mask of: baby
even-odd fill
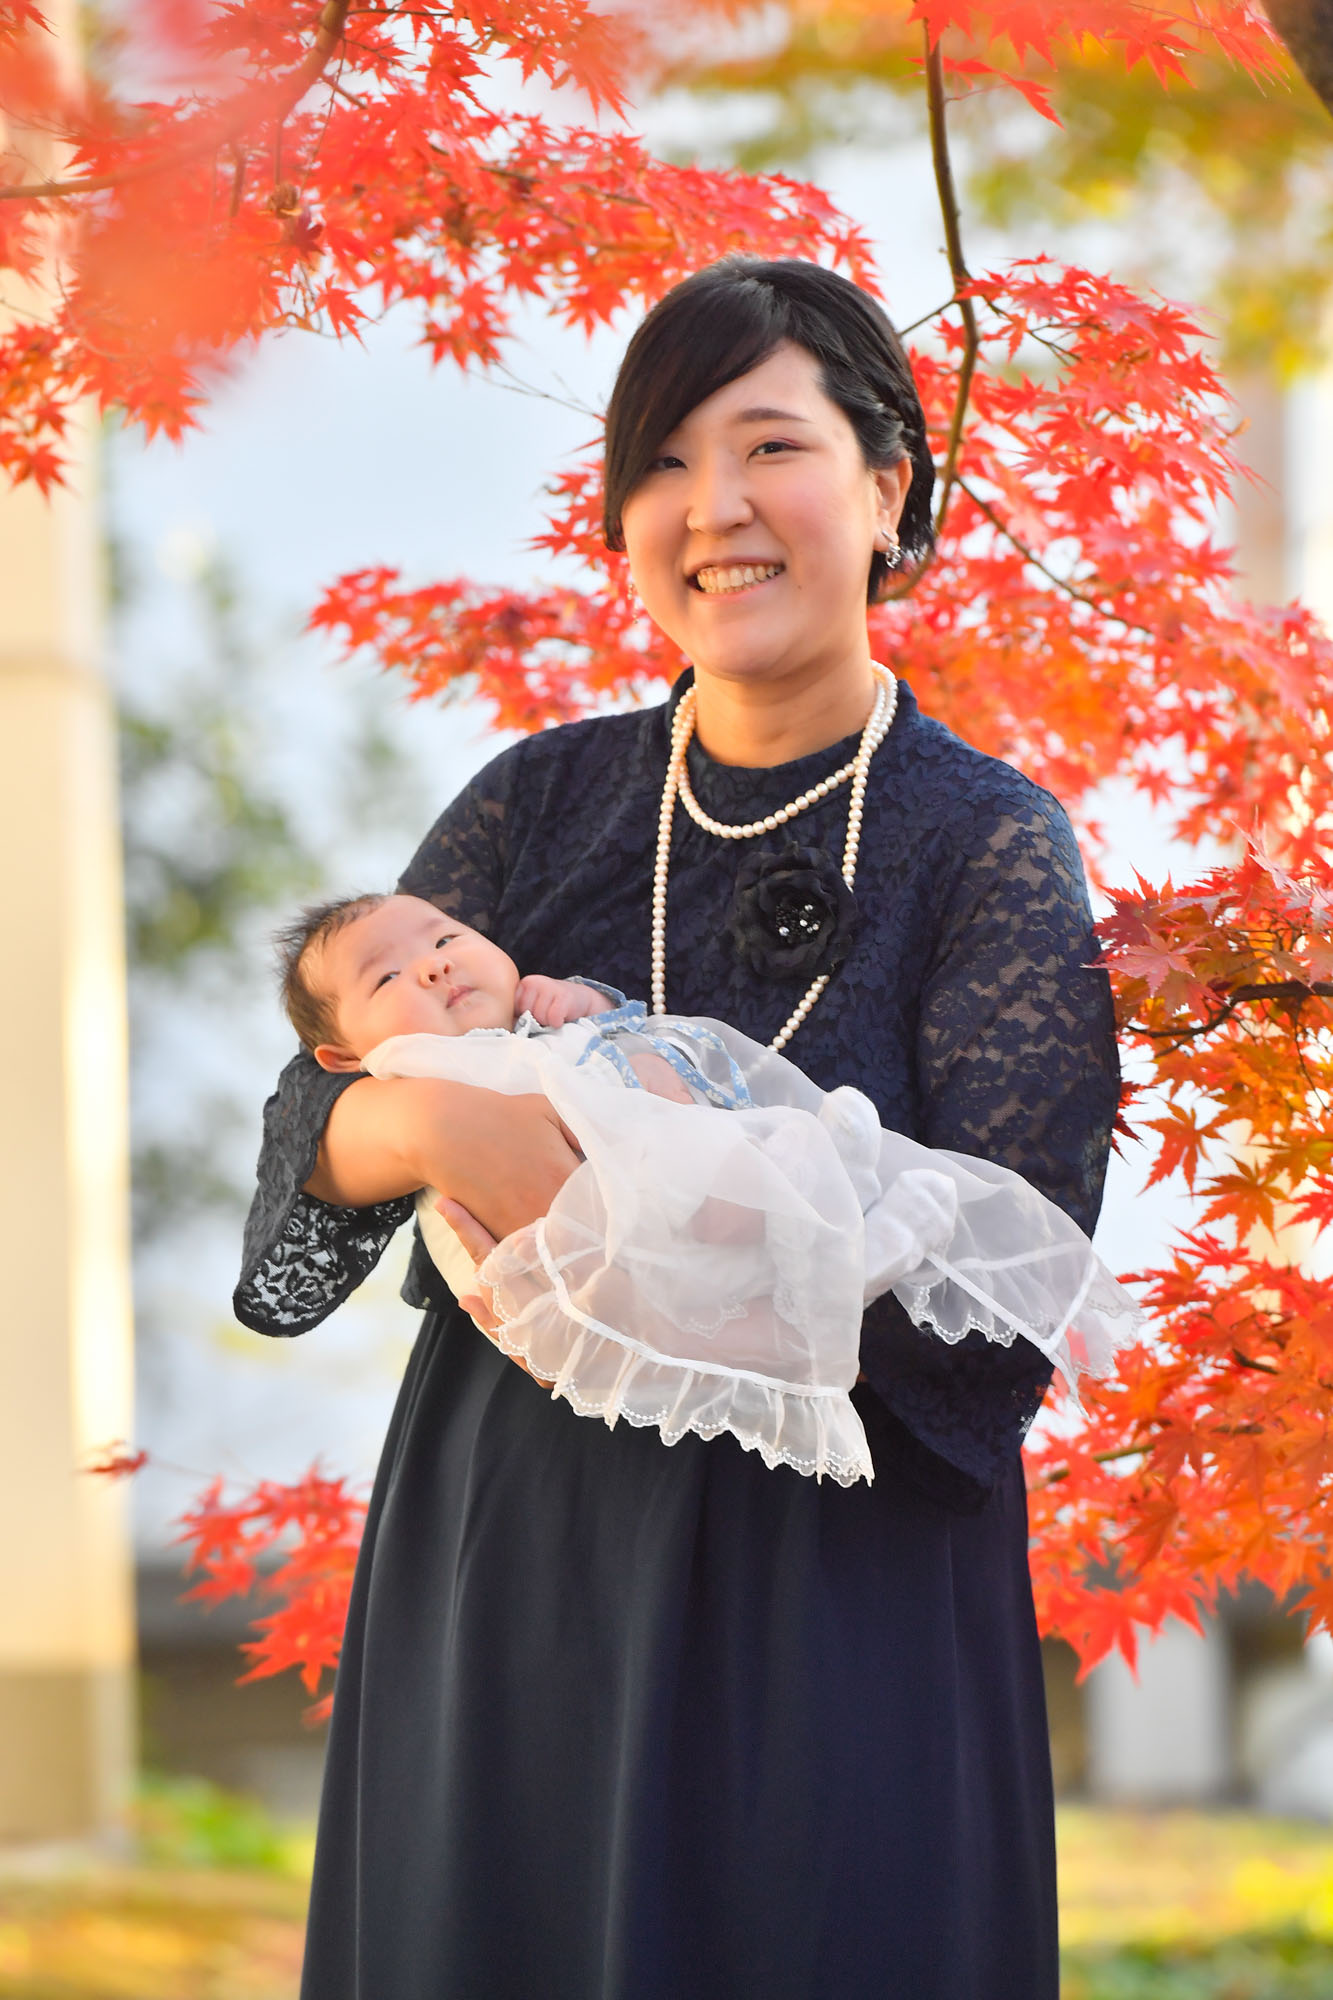
[[[320,1066],[331,1072],[359,1072],[371,1051],[392,1037],[420,1033],[459,1037],[477,1029],[512,1030],[525,1014],[537,1026],[551,1030],[618,1006],[609,993],[590,984],[533,974],[521,977],[513,961],[488,938],[444,915],[429,901],[398,894],[361,896],[313,908],[279,935],[283,1003],[293,1026]],[[696,1101],[669,1063],[650,1052],[630,1058],[643,1087],[681,1103]]]
[[[848,1483],[873,1476],[867,1439],[849,1394],[857,1378],[863,1306],[890,1289],[919,1327],[952,1343],[976,1330],[1003,1344],[1028,1337],[1066,1374],[1103,1370],[1141,1317],[1074,1224],[1018,1176],[989,1162],[923,1147],[881,1127],[870,1100],[846,1086],[824,1093],[792,1063],[719,1022],[647,1013],[606,987],[520,972],[498,945],[419,898],[384,894],[314,908],[280,935],[284,1004],[300,1037],[326,1071],[454,1079],[504,1093],[542,1091],[576,1141],[583,1159],[541,1219],[505,1239],[476,1267],[424,1189],[417,1218],[427,1249],[456,1294],[489,1293],[500,1345],[582,1414],[658,1427],[665,1441],[728,1432],[767,1461]]]

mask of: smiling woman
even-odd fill
[[[408,1296],[428,1309],[387,1444],[357,1572],[332,1721],[305,1975],[306,2000],[446,1994],[467,2000],[1056,2000],[1057,1976],[1051,1786],[1019,1449],[1049,1376],[1034,1347],[921,1334],[892,1300],[865,1313],[854,1399],[874,1458],[874,1486],[821,1485],[734,1445],[582,1420],[496,1351],[415,1254]],[[907,681],[870,659],[865,612],[895,561],[929,548],[931,468],[917,395],[898,339],[873,299],[815,265],[729,260],[668,293],[630,343],[607,423],[607,539],[625,548],[646,611],[694,662],[665,705],[543,731],[503,752],[442,814],[399,884],[527,964],[724,1021],[760,1043],[783,1043],[822,1091],[855,1084],[896,1132],[1013,1168],[1088,1230],[1095,1219],[1117,1093],[1109,988],[1098,971],[1078,848],[1055,800],[920,714]],[[326,1075],[307,1053],[292,1061],[272,1101],[236,1310],[263,1332],[303,1332],[360,1282],[424,1184],[443,1189],[500,1238],[544,1216],[571,1163],[543,1102],[417,1078]]]
[[[889,322],[868,296],[817,266],[786,266],[780,287],[734,263],[701,273],[671,293],[669,311],[651,314],[630,343],[607,414],[605,529],[609,545],[625,549],[646,611],[694,663],[699,690],[698,740],[726,763],[760,765],[795,757],[861,725],[873,694],[864,606],[879,595],[896,564],[923,556],[930,546],[933,473],[920,406],[904,352]],[[728,695],[727,683],[751,683],[748,697]],[[762,678],[769,697],[756,707],[753,684]]]

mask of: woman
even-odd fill
[[[1046,1386],[1046,1366],[1029,1346],[933,1342],[887,1302],[866,1314],[857,1400],[876,1462],[874,1487],[817,1485],[719,1440],[663,1447],[655,1432],[581,1420],[505,1359],[447,1299],[418,1254],[410,1295],[428,1308],[386,1444],[354,1590],[330,1737],[303,1993],[316,2000],[1056,2000],[1057,1980],[1052,1806],[1019,1447]],[[632,340],[608,411],[606,524],[648,613],[695,663],[665,706],[554,729],[505,751],[445,810],[401,882],[550,974],[587,976],[775,1040],[822,1086],[859,1085],[890,1127],[1015,1168],[1090,1230],[1095,1219],[1116,1093],[1112,1020],[1073,835],[1052,798],[922,716],[902,682],[892,725],[877,742],[865,610],[895,562],[929,546],[931,470],[920,406],[898,338],[865,293],[811,264],[732,261],[696,275],[662,301]],[[237,1312],[263,1332],[312,1326],[366,1274],[423,1182],[445,1187],[476,1220],[475,1248],[540,1214],[574,1161],[543,1099],[498,1100],[453,1084],[327,1077],[298,1056],[271,1103]],[[855,901],[838,886],[851,816]],[[673,761],[681,705],[692,739]]]

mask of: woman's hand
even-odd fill
[[[437,1209],[473,1260],[475,1266],[479,1267],[496,1244],[496,1239],[457,1201],[442,1197],[436,1204]],[[472,1318],[481,1331],[494,1341],[498,1339],[499,1325],[493,1310],[478,1292],[459,1296],[459,1304]],[[510,1355],[517,1365],[548,1389],[552,1385],[548,1379],[536,1376],[525,1360],[516,1355]]]
[[[365,1077],[343,1091],[332,1109],[307,1193],[338,1205],[363,1206],[433,1186],[459,1203],[496,1240],[542,1216],[581,1158],[571,1137],[544,1095],[505,1095],[468,1085],[429,1079],[380,1079]]]

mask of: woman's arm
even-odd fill
[[[365,1077],[343,1092],[332,1108],[319,1146],[318,1161],[304,1191],[322,1202],[358,1208],[388,1201],[430,1185],[468,1210],[498,1240],[542,1215],[579,1160],[549,1100],[539,1094],[511,1096],[457,1083],[418,1078],[384,1079]]]
[[[991,1159],[1022,1175],[1089,1233],[1095,1224],[1118,1097],[1117,1049],[1108,977],[1093,966],[1098,954],[1079,851],[1067,818],[1054,800],[1032,788],[982,819],[941,884],[933,951],[922,987],[917,1043],[923,1143]],[[1006,1349],[976,1333],[952,1347],[919,1332],[892,1298],[875,1301],[863,1322],[862,1364],[866,1377],[902,1424],[921,1460],[921,1477],[953,1505],[977,1506],[1016,1452],[1045,1394],[1051,1368],[1035,1347],[1021,1339]]]

